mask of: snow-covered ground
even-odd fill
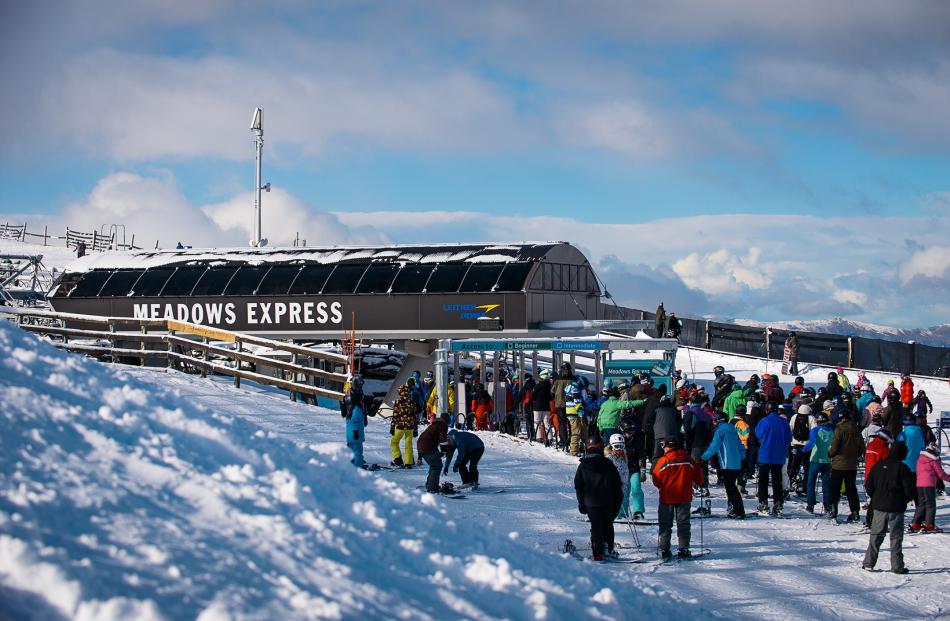
[[[498,496],[445,501],[414,490],[423,473],[417,470],[381,475],[353,469],[342,446],[342,422],[339,413],[289,402],[286,397],[174,373],[108,365],[61,352],[7,323],[0,323],[0,392],[4,405],[0,418],[0,619],[197,619],[205,621],[232,619],[521,619],[710,617],[701,607],[655,591],[636,576],[553,554],[554,545],[537,546],[536,526],[516,519],[529,494],[541,499],[551,491],[546,485]],[[541,470],[549,462],[555,480],[568,475],[573,466],[564,459],[508,442],[506,448]],[[512,473],[497,450],[486,464],[486,478],[500,483]],[[371,455],[381,461],[386,425],[371,426]],[[493,504],[500,506],[495,517],[486,517]],[[562,504],[556,495],[546,501],[553,507]],[[487,437],[491,447],[506,441]]]

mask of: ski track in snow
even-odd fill
[[[804,503],[793,498],[786,506],[786,519],[759,518],[739,523],[720,517],[702,521],[704,545],[713,553],[707,558],[679,564],[579,565],[569,558],[567,571],[576,573],[581,566],[594,580],[600,572],[638,576],[658,594],[668,593],[709,608],[724,618],[769,620],[796,619],[949,619],[950,599],[946,587],[950,573],[950,535],[906,537],[904,541],[905,560],[912,573],[905,577],[889,573],[888,541],[884,543],[875,574],[859,569],[869,536],[854,533],[855,525],[832,525],[823,518],[804,513]],[[539,550],[556,555],[566,538],[585,543],[590,535],[585,523],[579,521],[572,485],[577,461],[561,452],[494,433],[481,433],[487,449],[479,469],[484,487],[505,487],[506,494],[480,495],[475,491],[464,503],[445,502],[445,510],[457,519],[495,526]],[[179,374],[133,369],[128,372],[143,378],[155,377],[208,408],[223,408],[275,434],[303,444],[327,445],[340,442],[343,429],[338,413],[289,403],[286,396],[253,386],[235,390],[227,380],[215,380],[213,390]],[[701,383],[711,383],[712,373],[700,371],[721,363],[740,380],[763,371],[766,361],[717,355],[711,352],[681,349],[676,365]],[[388,423],[370,418],[365,451],[367,462],[385,464],[390,461]],[[409,470],[383,471],[376,474],[409,490],[425,481],[424,466]],[[637,526],[642,550],[624,550],[625,555],[656,557],[656,527]],[[928,391],[937,412],[950,407],[946,383],[925,380],[917,384]],[[647,520],[656,520],[657,492],[649,481],[645,485]],[[937,523],[950,528],[950,499],[939,497]],[[812,366],[804,375],[810,385],[823,384],[829,368]],[[713,514],[724,515],[726,498],[721,487],[712,487]],[[867,373],[879,392],[893,374]],[[692,548],[700,550],[700,520],[694,517],[692,524]],[[623,544],[633,543],[626,525],[616,525],[616,538]],[[237,397],[246,392],[258,393],[259,397],[246,403]],[[755,499],[746,499],[746,510],[754,510]],[[781,378],[787,389],[791,377]]]

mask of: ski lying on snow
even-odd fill
[[[614,521],[614,524],[629,524],[633,525],[654,526],[658,526],[658,522],[652,521],[636,520],[638,521],[622,520],[619,519]],[[589,523],[589,519],[583,517],[579,517],[575,520],[585,523]]]

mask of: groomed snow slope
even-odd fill
[[[61,352],[7,323],[0,323],[0,392],[4,405],[0,418],[0,618],[59,619],[384,619],[543,619],[708,618],[699,607],[656,593],[634,577],[535,549],[515,535],[519,525],[470,518],[465,506],[480,499],[442,500],[414,491],[417,480],[392,480],[352,468],[340,442],[339,414],[179,374],[115,367]],[[318,428],[321,442],[293,443],[245,419],[253,412],[298,441]],[[370,428],[380,445],[381,427]]]

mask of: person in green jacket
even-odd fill
[[[816,500],[816,488],[818,476],[821,475],[823,503],[826,514],[831,512],[830,492],[831,458],[828,453],[835,434],[834,429],[830,423],[830,406],[816,416],[817,426],[811,429],[809,440],[801,450],[810,452],[810,460],[807,485],[806,512],[813,513]]]
[[[735,384],[731,392],[726,398],[723,403],[723,409],[727,414],[730,421],[735,417],[736,409],[739,405],[746,405],[750,395],[754,392],[754,388],[748,388],[744,389],[737,384]]]
[[[609,445],[609,439],[611,435],[620,433],[620,422],[621,411],[638,407],[644,404],[647,401],[643,399],[629,400],[623,400],[619,399],[619,390],[614,386],[610,391],[608,398],[600,407],[597,422],[598,428],[604,441],[604,445]]]

